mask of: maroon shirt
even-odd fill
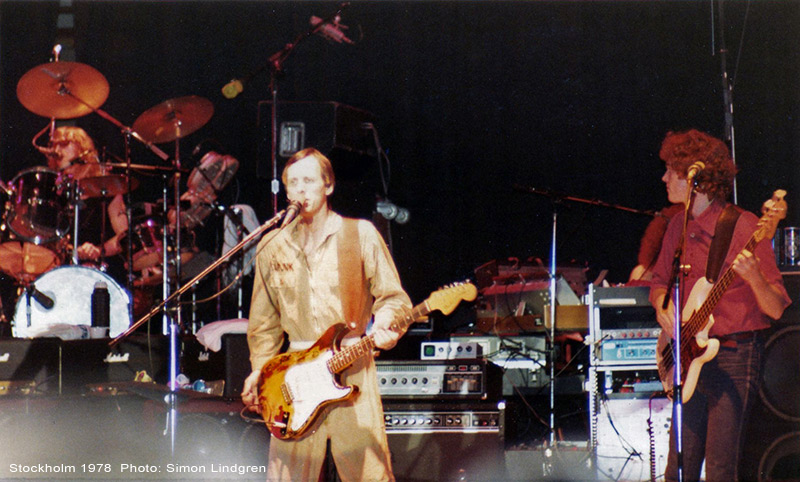
[[[720,336],[733,333],[765,329],[770,326],[771,319],[760,311],[754,293],[746,282],[736,275],[729,287],[721,298],[713,312],[715,323],[710,331],[710,336]],[[690,265],[691,269],[682,292],[682,307],[697,280],[705,276],[708,253],[718,218],[727,204],[715,200],[699,217],[690,219],[687,228],[687,238],[684,253],[684,263]],[[660,288],[666,289],[672,269],[672,262],[682,229],[683,215],[677,215],[672,218],[665,234],[663,244],[653,271],[654,275],[650,290]],[[750,212],[742,212],[737,221],[725,261],[720,272],[720,276],[725,272],[756,230],[758,218]],[[761,270],[764,276],[769,283],[780,290],[785,300],[784,308],[792,303],[785,289],[780,271],[778,270],[770,240],[765,238],[755,246],[754,254],[760,260]]]

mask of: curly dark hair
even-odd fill
[[[725,143],[710,135],[695,129],[679,132],[668,132],[662,143],[659,155],[661,159],[665,161],[667,168],[673,170],[685,178],[689,167],[694,163],[699,161],[705,164],[705,168],[695,179],[697,183],[697,192],[704,193],[712,200],[726,200],[732,191],[733,182],[737,169],[730,155],[729,149]]]

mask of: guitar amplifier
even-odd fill
[[[380,392],[383,399],[404,399],[408,400],[421,399],[474,400],[499,400],[502,375],[499,367],[484,360],[463,360],[376,361],[376,365]]]
[[[504,450],[505,403],[476,402],[396,403],[384,403],[385,426],[392,460],[393,471],[398,481],[482,480],[506,480],[506,470]]]

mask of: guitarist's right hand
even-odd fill
[[[260,370],[255,370],[245,379],[242,391],[242,400],[247,409],[254,412],[261,413],[261,407],[258,401],[258,382],[260,374]]]

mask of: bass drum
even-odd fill
[[[55,303],[52,308],[46,309],[32,296],[28,296],[24,291],[17,301],[14,319],[14,337],[29,337],[54,324],[91,325],[91,298],[96,282],[106,282],[110,297],[110,323],[109,336],[113,338],[124,332],[131,325],[130,296],[112,277],[98,270],[81,266],[65,266],[51,270],[40,277],[32,285]],[[28,301],[30,301],[30,321],[27,315]]]

